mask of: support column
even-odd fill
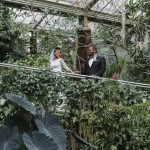
[[[88,17],[86,16],[85,15],[83,19],[83,17],[79,19],[79,24],[83,26],[82,28],[77,29],[77,42],[76,40],[77,44],[76,42],[77,46],[76,45],[77,49],[77,56],[76,69],[80,71],[83,71],[84,69],[84,63],[87,57],[87,49],[91,44],[92,40],[91,42],[91,30],[92,29],[88,28]]]
[[[78,38],[78,42],[77,57],[77,62],[76,66],[77,70],[83,71],[84,69],[84,63],[87,57],[87,49],[91,44],[91,30],[88,28],[81,28],[83,29],[78,29],[77,32]]]

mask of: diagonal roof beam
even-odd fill
[[[121,17],[116,16],[118,15],[113,15],[96,11],[89,10],[88,12],[83,8],[79,8],[74,6],[63,4],[58,3],[45,0],[4,0],[4,5],[15,8],[27,10],[41,12],[43,13],[45,9],[48,10],[49,10],[49,14],[53,15],[62,16],[66,17],[72,15],[76,16],[81,17],[87,16],[89,21],[96,22],[104,23],[106,24],[121,25],[121,21],[122,21]],[[130,25],[132,24],[130,20],[126,20],[126,25]]]
[[[87,4],[85,8],[85,10],[88,10],[92,8],[99,0],[90,0]]]
[[[44,14],[38,22],[34,24],[36,25],[33,26],[33,29],[36,29],[45,18],[46,18],[49,13],[49,11],[45,12]]]

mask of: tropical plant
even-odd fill
[[[51,113],[47,111],[40,113],[30,102],[23,98],[14,94],[11,94],[7,93],[6,96],[6,105],[12,104],[15,108],[7,117],[4,121],[4,126],[0,128],[0,149],[3,150],[9,149],[10,150],[16,150],[20,148],[24,149],[33,150],[65,150],[66,148],[66,135],[64,130],[63,127],[55,116]]]
[[[137,1],[129,0],[127,5],[126,6],[126,16],[132,20],[133,20],[133,26],[128,28],[127,37],[127,43],[128,55],[125,62],[124,68],[122,71],[122,78],[128,80],[132,81],[149,83],[150,79],[149,78],[149,74],[150,70],[149,67],[150,63],[149,38],[149,27],[150,19],[149,15],[150,11],[149,10],[150,2],[148,1],[140,0],[142,1]]]
[[[9,58],[10,57],[16,60],[16,59],[20,59],[24,57],[25,53],[26,53],[25,48],[26,47],[25,44],[27,41],[26,37],[24,36],[25,37],[21,36],[24,35],[26,29],[25,25],[21,24],[18,24],[13,21],[13,11],[9,8],[3,5],[3,0],[1,0],[0,3],[0,61],[8,60]]]
[[[3,107],[5,106],[5,107],[9,108],[11,103],[14,108],[10,108],[10,112],[3,118],[4,125],[0,127],[0,134],[1,132],[0,141],[1,147],[0,147],[2,150],[6,148],[12,150],[26,150],[26,148],[30,150],[37,150],[35,149],[44,150],[65,150],[67,146],[66,145],[66,135],[62,125],[60,123],[57,118],[48,111],[43,111],[43,113],[38,112],[36,108],[29,102],[25,99],[21,97],[14,94],[11,94],[7,93],[6,96],[6,101]],[[83,145],[86,145],[91,148],[98,148],[90,143],[89,143],[78,135],[76,133],[72,132],[72,134],[77,142]]]

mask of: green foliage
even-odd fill
[[[150,6],[150,2],[148,1],[142,0],[138,1],[130,0],[129,1],[128,5],[126,5],[127,13],[128,17],[129,17],[139,22],[144,22],[145,24],[149,24],[150,22],[150,15],[149,17],[150,13],[150,8],[149,10]]]
[[[68,33],[66,33],[68,32],[60,29],[54,29],[56,30],[51,30],[45,31],[47,30],[41,30],[37,31],[37,33],[35,34],[37,34],[40,41],[40,45],[39,48],[40,52],[49,52],[56,47],[61,47],[63,51],[69,52],[69,49],[72,48],[73,48],[74,44],[73,42],[72,44],[71,37],[74,38],[74,34]]]
[[[10,68],[9,70],[3,69],[0,70],[0,98],[3,99],[4,92],[11,92],[19,94],[27,98],[40,109],[49,109],[56,112],[58,106],[65,102],[65,115],[60,116],[69,131],[77,132],[83,138],[78,138],[78,140],[84,138],[89,142],[94,143],[99,149],[122,150],[128,150],[133,149],[143,150],[150,149],[150,137],[149,133],[150,123],[150,103],[146,101],[150,101],[150,92],[146,89],[138,88],[130,86],[120,85],[117,81],[83,80],[79,81],[63,76],[59,76],[55,75],[47,69],[36,71],[30,71]],[[148,31],[148,25],[150,21],[149,14],[149,1],[136,1],[130,0],[128,5],[126,6],[127,10],[126,16],[134,19],[133,31],[127,33],[127,47],[129,56],[126,62],[124,63],[126,67],[124,76],[128,80],[149,83],[150,80],[149,75],[144,72],[150,72],[149,67],[149,62],[143,48],[141,49],[139,43],[144,41],[145,32]],[[73,64],[71,57],[70,50],[74,50],[74,42],[71,41],[75,36],[60,29],[52,30],[47,31],[43,30],[35,31],[39,39],[38,55],[29,55],[24,59],[14,62],[18,64],[45,68],[48,66],[48,62],[50,50],[58,46],[62,47],[63,55],[68,64]],[[19,36],[25,33],[26,27],[22,25],[18,25],[11,20],[11,10],[2,7],[3,12],[0,18],[0,38],[1,36],[0,46],[5,46],[4,51],[5,49],[4,55],[1,59],[5,57],[7,52],[24,49],[25,37],[22,41]],[[92,34],[93,42],[99,50],[102,44],[109,47],[121,46],[122,42],[118,33],[121,29],[117,27],[106,27],[104,26],[99,28],[99,30]],[[0,110],[1,125],[3,123],[6,116],[11,112],[15,113],[13,107],[3,106]],[[24,134],[27,148],[29,144],[35,144],[36,138],[37,137],[46,137],[33,131],[32,138],[28,135]],[[123,65],[124,60],[120,60],[123,62],[118,61],[118,69],[121,70]],[[48,131],[43,125],[41,132],[47,135]],[[135,33],[136,40],[133,44],[131,38]],[[108,74],[117,69],[111,66],[111,70],[106,74]],[[77,149],[81,148],[84,149],[81,145]],[[17,115],[16,120],[20,119]],[[85,142],[87,146],[90,144]],[[70,21],[75,18],[70,18]],[[139,16],[137,14],[141,12]]]
[[[47,54],[48,55],[44,54],[33,54],[35,55],[27,54],[29,55],[25,55],[27,56],[21,60],[16,61],[10,60],[9,59],[8,63],[14,63],[18,65],[27,66],[36,67],[40,68],[44,68],[48,66],[49,66],[49,55]]]
[[[76,116],[78,121],[80,125],[80,134],[84,137],[89,137],[90,140],[94,141],[98,145],[99,149],[112,149],[112,147],[114,147],[119,150],[138,149],[150,148],[150,138],[149,131],[150,127],[149,118],[150,112],[149,110],[150,104],[149,102],[147,103],[138,105],[128,106],[119,106],[112,103],[103,108],[96,109],[95,111],[83,111],[83,110]]]
[[[60,149],[61,150],[65,150],[66,148],[66,137],[65,132],[62,126],[59,122],[57,118],[49,112],[47,111],[43,112],[45,113],[40,113],[30,102],[23,98],[13,94],[8,94],[7,92],[6,97],[6,106],[9,107],[8,103],[9,104],[12,104],[15,108],[15,112],[11,112],[5,119],[4,126],[6,127],[0,127],[0,148],[1,150],[10,149],[18,150],[21,148],[31,150],[56,150]]]
[[[94,143],[100,149],[112,149],[116,147],[116,149],[130,149],[149,148],[149,106],[150,108],[149,102],[145,102],[150,100],[150,95],[149,91],[145,91],[131,86],[120,85],[115,81],[86,80],[76,81],[64,76],[55,75],[48,70],[40,71],[21,70],[19,69],[1,69],[1,75],[2,75],[0,87],[1,99],[5,92],[9,92],[18,93],[26,97],[40,109],[49,109],[56,112],[58,106],[64,102],[66,103],[65,108],[66,112],[69,112],[62,118],[66,117],[65,118],[64,122],[68,130],[75,132],[79,131],[79,135],[90,143]]]
[[[128,80],[133,81],[144,83],[145,81],[145,83],[149,83],[150,82],[150,78],[149,74],[150,70],[149,64],[149,60],[143,53],[142,51],[137,48],[133,48],[135,49],[131,49],[131,52],[126,62],[127,67],[126,69],[127,73],[126,71],[126,77],[128,77]]]
[[[36,103],[40,103],[47,106],[51,106],[62,101],[59,98],[58,92],[59,93],[63,91],[65,95],[66,95],[70,102],[72,102],[76,101],[79,97],[82,99],[88,99],[88,101],[90,101],[99,100],[104,102],[110,100],[108,101],[113,101],[117,103],[117,104],[130,105],[138,103],[145,102],[145,98],[147,101],[149,97],[149,93],[145,91],[141,91],[135,88],[130,86],[120,85],[115,81],[105,81],[97,80],[99,81],[91,80],[82,80],[79,82],[75,82],[68,78],[64,76],[58,76],[54,74],[48,70],[38,71],[23,70],[17,69],[1,70],[1,81],[0,83],[1,89],[0,89],[2,94],[6,92],[23,93],[21,94],[25,95],[29,100],[31,96],[33,101]],[[38,100],[41,99],[40,101]]]
[[[24,35],[26,29],[25,25],[21,24],[18,24],[13,21],[13,11],[7,7],[3,6],[3,2],[0,2],[0,61],[3,61],[7,59],[8,55],[14,59],[18,59],[23,57],[25,53],[25,44],[27,41],[25,37],[21,36]]]
[[[150,55],[149,48],[150,50],[149,43],[149,37],[146,37],[146,33],[149,34],[149,27],[150,19],[149,15],[150,11],[149,10],[150,6],[150,2],[142,0],[143,1],[136,1],[130,0],[128,4],[126,6],[126,16],[131,19],[133,20],[133,27],[131,27],[128,29],[127,38],[127,44],[128,54],[127,59],[126,59],[124,68],[122,71],[122,78],[127,80],[145,83],[149,83],[150,82],[150,78],[149,74],[150,70],[149,64],[150,66],[150,61],[149,57]]]

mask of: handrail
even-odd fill
[[[95,76],[81,75],[82,74],[69,73],[63,72],[61,73],[69,77],[81,79],[95,79],[107,81],[115,81],[121,84],[125,84],[126,85],[138,87],[145,88],[150,88],[150,84],[141,83],[137,82],[133,82],[122,80],[116,80],[108,78],[101,77]],[[48,67],[44,69],[40,68],[25,66],[13,64],[4,63],[0,63],[0,67],[8,68],[12,68],[12,67],[16,68],[29,70],[36,71],[46,71],[50,72],[50,68],[48,68]]]

